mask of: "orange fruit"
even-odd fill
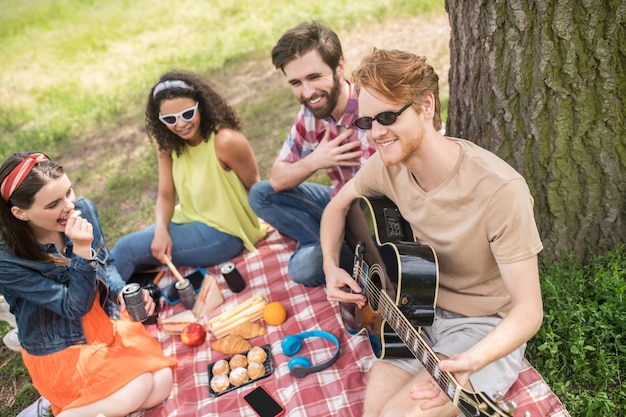
[[[265,305],[263,312],[263,319],[267,324],[276,326],[281,324],[285,322],[287,315],[285,307],[279,302],[275,301],[276,302],[271,302]]]

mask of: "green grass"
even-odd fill
[[[0,136],[13,139],[0,141],[0,156],[20,149],[42,147],[54,157],[76,137],[105,126],[120,117],[140,117],[145,94],[159,75],[173,67],[181,67],[200,72],[218,71],[226,64],[233,66],[251,54],[262,52],[266,55],[283,31],[301,20],[313,19],[324,21],[338,30],[359,23],[379,21],[391,17],[443,10],[443,2],[431,0],[415,4],[400,0],[376,1],[309,1],[303,2],[240,0],[199,2],[190,0],[176,2],[112,0],[105,2],[66,0],[51,2],[44,0],[2,0],[0,4],[3,12],[0,18],[0,84],[0,111],[4,116],[0,122]]]
[[[267,78],[278,82],[256,81],[249,75],[269,66],[269,51],[282,32],[300,21],[314,19],[325,22],[340,32],[362,25],[396,22],[411,16],[445,16],[443,0],[412,1],[402,0],[305,1],[291,2],[284,0],[192,1],[111,0],[103,3],[90,0],[0,0],[0,108],[0,158],[19,150],[41,150],[54,158],[82,159],[96,153],[97,160],[77,164],[68,171],[82,194],[95,200],[110,244],[120,237],[153,221],[156,178],[155,154],[139,130],[129,150],[119,153],[113,145],[122,128],[142,126],[145,95],[160,74],[176,66],[204,74],[221,91],[238,91],[232,101],[243,122],[244,132],[253,145],[262,176],[265,178],[299,106],[280,73],[273,73]],[[574,258],[555,264],[542,264],[542,283],[545,305],[545,324],[529,344],[528,353],[532,362],[574,416],[626,416],[624,324],[626,320],[624,302],[626,258],[622,246],[582,269]],[[37,398],[19,354],[0,346],[0,393],[16,390],[9,400],[0,395],[0,417],[13,416]],[[448,102],[447,89],[441,88],[444,121]],[[0,322],[0,336],[10,329]],[[326,181],[324,174],[317,174],[314,181]],[[420,28],[415,28],[415,37],[420,36]],[[445,57],[428,57],[443,62]]]
[[[572,416],[626,416],[626,254],[624,246],[619,246],[604,256],[595,258],[590,264],[581,268],[576,258],[570,258],[556,264],[542,264],[541,271],[545,314],[543,324],[539,332],[529,344],[528,355],[534,366],[539,370],[555,392],[567,406]]]
[[[73,154],[77,146],[88,148],[95,139],[113,134],[120,125],[142,126],[146,93],[162,73],[176,67],[192,70],[207,76],[221,92],[226,93],[249,81],[244,73],[233,87],[232,73],[247,65],[262,64],[278,77],[269,62],[269,51],[282,32],[300,21],[314,19],[327,23],[339,32],[356,26],[382,22],[386,19],[411,16],[446,15],[442,0],[411,2],[399,0],[344,0],[329,2],[319,0],[291,2],[283,1],[232,0],[200,2],[189,0],[176,2],[112,0],[105,2],[66,0],[51,2],[44,0],[0,0],[3,12],[0,17],[0,105],[0,157],[4,158],[14,151],[41,150],[54,159],[70,154],[76,159],[82,156]],[[78,192],[93,199],[104,214],[104,226],[111,244],[128,232],[148,224],[153,219],[154,175],[144,167],[153,162],[150,146],[142,140],[140,156],[110,163],[106,155],[77,170],[69,170]],[[261,174],[265,178],[295,113],[297,103],[281,77],[280,86],[246,94],[244,100],[231,100],[244,122],[244,130],[255,150]],[[94,145],[94,153],[107,144],[101,141]],[[138,199],[126,198],[126,193],[135,194],[142,191]],[[325,181],[324,175],[316,175],[314,180]]]
[[[89,0],[0,0],[0,138],[0,156],[2,160],[15,151],[40,150],[55,159],[71,156],[63,165],[79,160],[68,172],[79,193],[90,197],[96,202],[109,243],[153,221],[156,178],[156,161],[151,147],[143,137],[134,138],[132,155],[118,155],[111,145],[124,126],[142,126],[146,94],[161,74],[177,66],[204,74],[222,92],[240,89],[240,99],[232,102],[242,118],[245,133],[252,142],[262,174],[265,178],[299,106],[280,74],[273,71],[280,81],[277,87],[254,84],[248,93],[240,84],[251,82],[245,74],[261,64],[272,70],[268,52],[283,31],[301,21],[314,19],[326,23],[339,32],[349,30],[354,26],[379,23],[388,19],[445,14],[443,0],[412,2],[404,0],[303,1],[269,0],[211,1],[112,0],[104,2]],[[0,417],[13,416],[37,398],[19,355],[0,346]],[[0,322],[0,335],[4,335],[9,328]],[[326,182],[325,175],[315,175],[313,180]],[[98,155],[97,161],[88,160],[93,153]],[[233,81],[233,72],[242,77]]]

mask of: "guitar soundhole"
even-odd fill
[[[383,288],[380,274],[375,270],[371,270],[370,273],[369,280],[370,282],[368,286],[373,285],[379,292]],[[371,306],[372,310],[377,311],[379,308],[379,294],[374,294],[370,291],[367,295],[368,300]]]

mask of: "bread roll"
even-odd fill
[[[236,354],[229,360],[230,369],[234,369],[239,367],[244,368],[246,368],[248,363],[246,356],[242,354]]]
[[[247,369],[243,367],[240,367],[232,369],[229,375],[229,379],[230,383],[234,386],[239,386],[243,384],[249,380]]]
[[[210,387],[215,393],[219,393],[223,392],[227,389],[228,389],[230,385],[229,376],[224,374],[220,374],[222,375],[216,375],[211,378]]]
[[[247,354],[247,358],[248,362],[255,362],[264,363],[267,358],[267,356],[266,352],[262,347],[256,346],[255,345]]]
[[[212,368],[212,374],[215,375],[228,375],[230,371],[229,362],[224,359],[223,359],[216,361]]]
[[[248,375],[250,379],[255,379],[259,378],[265,374],[265,366],[263,363],[255,362],[250,362],[248,365],[247,369]]]

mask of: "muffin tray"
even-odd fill
[[[210,386],[211,380],[213,377],[212,371],[213,367],[217,361],[213,362],[208,365],[208,369],[209,391],[210,397],[218,397],[236,389],[243,387],[250,384],[267,377],[273,373],[274,369],[273,358],[271,354],[270,344],[259,346],[267,353],[267,357],[264,363],[265,369],[265,373],[260,378],[252,379],[238,386],[234,386],[231,384],[227,389],[222,392],[217,393],[212,390]],[[230,356],[226,358],[222,358],[229,362],[232,356]],[[250,351],[245,351],[240,354],[246,355]]]

